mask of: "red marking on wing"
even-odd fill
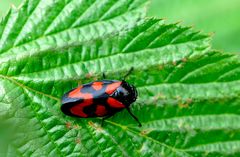
[[[70,92],[68,95],[70,98],[76,98],[76,96],[79,92],[80,94],[80,91],[82,87],[82,86],[79,87]]]
[[[74,90],[70,92],[68,96],[71,98],[78,98],[89,99],[93,99],[93,98],[92,94],[88,93],[81,93],[81,91],[80,91],[82,88],[82,86],[79,87]]]
[[[107,100],[107,104],[108,103],[110,107],[115,108],[125,108],[125,105],[117,100],[111,97],[110,96]]]
[[[96,90],[101,90],[103,86],[102,87],[103,82],[95,82],[92,84],[92,88],[94,88]]]
[[[120,82],[116,82],[108,85],[105,92],[110,95],[111,94],[120,86],[122,82],[118,81]]]
[[[105,106],[101,105],[97,105],[95,114],[98,116],[102,116],[106,115],[107,111]]]
[[[93,101],[93,99],[83,99],[85,100],[81,103],[74,106],[70,109],[71,113],[77,116],[85,118],[89,116],[87,114],[83,112],[84,107],[92,105]]]

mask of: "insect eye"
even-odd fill
[[[130,93],[125,89],[126,88],[120,87],[116,90],[116,94],[117,92],[119,96],[126,96]]]
[[[124,92],[124,95],[129,94],[128,90],[126,88],[122,87],[120,88],[122,89],[120,89],[123,94]]]
[[[124,96],[130,95],[129,94],[129,92],[125,89],[123,89],[123,92]]]

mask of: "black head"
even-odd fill
[[[128,107],[131,104],[136,101],[138,94],[136,88],[132,85],[123,80],[121,86],[117,88],[115,92],[111,95],[114,97],[118,100],[120,101]]]

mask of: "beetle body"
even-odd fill
[[[123,80],[122,81],[114,80],[100,80],[102,81],[97,81],[85,84],[78,87],[66,93],[62,98],[62,104],[61,109],[63,113],[70,116],[83,118],[96,117],[109,117],[122,110],[126,108],[133,118],[139,122],[135,116],[130,111],[129,107],[132,103],[136,101],[138,95],[136,88],[132,85]]]

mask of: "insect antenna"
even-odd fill
[[[102,75],[103,79],[106,79],[106,75],[103,71]]]
[[[129,107],[126,108],[130,115],[138,122],[140,128],[142,125],[138,119],[131,111]]]
[[[125,78],[127,77],[131,74],[134,69],[132,66],[131,68],[127,73],[126,75],[125,73],[125,77],[124,75],[123,80],[127,79]]]

